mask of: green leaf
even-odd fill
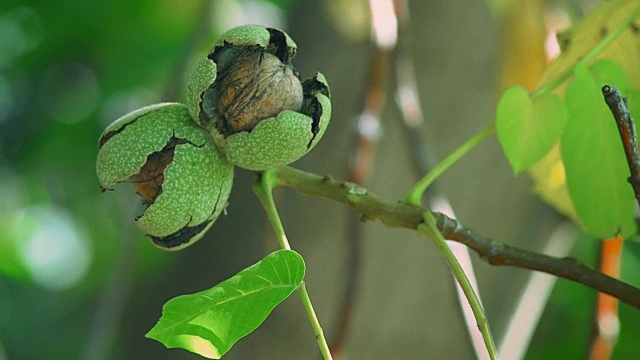
[[[515,174],[517,174],[533,165],[551,150],[553,146],[560,137],[567,121],[567,112],[563,101],[550,93],[546,93],[531,99],[525,89],[521,87],[511,87],[506,90],[499,102],[496,117],[497,134],[498,138]]]
[[[570,117],[567,127],[561,139],[561,151],[566,174],[567,187],[576,211],[583,224],[592,236],[603,239],[613,237],[620,232],[625,238],[635,233],[636,227],[633,214],[634,198],[632,189],[627,180],[630,174],[617,128],[612,115],[605,103],[600,89],[603,84],[597,83],[592,74],[584,67],[576,67],[575,78],[568,86],[566,92],[566,101]]]
[[[304,261],[298,253],[290,250],[281,250],[270,254],[257,263],[243,270],[231,278],[208,290],[193,294],[180,296],[172,299],[164,305],[162,318],[145,336],[159,341],[169,348],[182,348],[208,358],[219,359],[241,338],[254,331],[277,305],[288,297],[303,280],[305,272]]]
[[[628,97],[628,108],[636,125],[636,129],[638,126],[637,119],[640,119],[640,89],[631,89],[626,93],[622,93],[623,96]]]
[[[600,88],[605,85],[615,85],[620,90],[622,94],[626,94],[631,89],[629,80],[623,68],[615,61],[608,59],[600,59],[589,67],[589,74],[590,72]]]

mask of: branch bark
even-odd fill
[[[637,135],[634,123],[627,106],[627,98],[623,98],[618,88],[613,85],[607,85],[602,88],[602,92],[605,100],[611,111],[615,119],[621,138],[631,175],[627,181],[632,185],[637,202],[640,204],[640,155],[638,151],[638,142]]]
[[[559,258],[516,248],[485,237],[465,227],[458,221],[440,213],[434,213],[438,227],[446,238],[463,244],[474,250],[483,259],[493,265],[506,265],[539,271],[580,283],[601,292],[609,294],[630,305],[640,309],[640,289],[592,269],[573,258]],[[305,194],[334,200],[352,207],[361,214],[363,220],[381,223],[389,227],[409,228],[415,231],[422,222],[422,213],[429,209],[400,202],[391,202],[378,197],[360,185],[348,182],[338,181],[329,176],[320,176],[289,167],[282,167],[276,171],[278,185],[294,189]]]

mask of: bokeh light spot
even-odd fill
[[[19,251],[31,273],[33,281],[40,286],[52,290],[63,290],[73,286],[82,280],[88,269],[91,259],[89,248],[86,239],[73,219],[64,209],[52,206],[22,209],[24,213],[21,219],[20,230],[15,234],[24,238],[15,240],[19,242]]]
[[[0,42],[0,70],[8,67],[21,56],[37,47],[43,39],[43,28],[39,17],[30,7],[21,7],[0,14],[0,39],[6,39]]]
[[[44,74],[38,94],[38,99],[41,106],[48,114],[57,120],[65,123],[72,124],[86,119],[98,106],[101,95],[98,85],[95,73],[90,69],[83,65],[78,63],[66,63],[50,67]]]

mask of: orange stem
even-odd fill
[[[615,347],[619,332],[618,305],[618,299],[603,293],[599,293],[597,301],[597,312],[596,316],[597,328],[590,355],[590,360],[603,360],[610,359]],[[619,278],[623,239],[619,234],[616,238],[603,241],[601,252],[601,261],[600,268],[601,272],[615,278]]]

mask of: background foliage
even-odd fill
[[[195,355],[179,350],[169,350],[144,336],[160,316],[163,303],[177,295],[202,291],[252,264],[276,247],[265,217],[250,188],[254,175],[238,170],[228,212],[198,244],[181,253],[166,253],[154,248],[133,225],[132,219],[141,212],[129,189],[100,194],[94,168],[99,134],[109,122],[130,110],[161,101],[181,100],[183,71],[193,57],[203,54],[220,31],[241,22],[283,26],[298,43],[297,68],[305,78],[315,70],[323,71],[332,86],[334,114],[330,128],[316,150],[294,165],[310,171],[345,179],[355,115],[361,111],[371,54],[365,1],[355,1],[347,12],[339,0],[185,2],[181,1],[23,2],[8,0],[0,6],[0,357],[14,359],[122,358],[193,359]],[[364,248],[352,326],[345,351],[360,359],[419,358],[448,354],[448,358],[465,359],[473,356],[455,299],[450,275],[437,253],[415,234],[363,223]],[[427,123],[423,130],[433,148],[433,157],[439,160],[493,119],[503,76],[513,80],[513,66],[521,66],[526,75],[538,80],[542,74],[520,56],[521,61],[507,62],[505,34],[512,34],[518,21],[507,22],[490,2],[444,1],[411,1],[411,52],[417,67],[417,83]],[[515,177],[495,138],[463,160],[440,180],[437,191],[449,198],[458,217],[479,233],[537,251],[562,218],[530,193],[532,183],[525,174]],[[349,259],[343,255],[349,241],[348,220],[358,216],[340,205],[283,191],[276,194],[291,243],[302,254],[307,265],[306,283],[328,338],[338,323],[336,311],[342,297],[343,272]],[[578,285],[559,280],[536,332],[527,358],[582,358],[586,354],[595,293]],[[319,354],[301,305],[295,299],[283,302],[257,331],[240,341],[228,355],[228,359],[312,358]],[[400,199],[415,180],[397,111],[390,105],[384,114],[384,131],[368,188],[389,199]],[[500,338],[527,271],[491,267],[475,260],[486,311],[496,339]],[[636,355],[640,313],[621,304],[622,334],[614,357],[622,359]],[[622,279],[639,285],[639,246],[626,242]],[[593,265],[598,242],[586,238],[576,242],[572,254]],[[535,27],[527,36],[538,36]],[[389,91],[388,103],[395,101]]]

